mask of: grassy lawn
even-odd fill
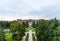
[[[8,41],[16,41],[12,39],[12,34],[11,33],[7,33],[6,37],[4,38]]]
[[[29,30],[30,29],[26,28],[26,32],[29,32]]]
[[[32,32],[35,32],[37,30],[34,28],[33,27]]]

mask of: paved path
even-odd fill
[[[29,34],[29,41],[33,41],[32,36],[32,31],[30,29]]]
[[[24,36],[22,40],[23,41],[25,41],[25,37],[27,36]]]
[[[24,34],[26,34],[23,38],[22,41],[26,41],[25,40],[26,37],[27,33]]]

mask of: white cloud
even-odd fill
[[[55,5],[59,5],[60,6],[59,4],[60,4],[60,0],[0,0],[0,15],[2,15],[1,17],[3,16],[7,18],[8,16],[15,17],[17,18],[18,17],[18,18],[21,18],[23,16],[23,19],[26,18],[27,20],[28,18],[36,18],[37,19],[37,18],[40,18],[40,16],[42,16],[40,13],[40,16],[37,17],[37,16],[32,16],[32,15],[31,16],[29,12],[31,12],[31,11],[35,11],[35,10],[41,10],[41,9],[44,9],[45,7],[50,7]],[[43,16],[45,16],[44,14]],[[18,17],[19,15],[20,17]],[[43,17],[41,17],[42,19]],[[7,17],[6,16],[7,16]],[[12,18],[11,19],[12,19]]]
[[[43,7],[49,6],[54,4],[54,0],[42,0],[44,1],[38,0],[5,0],[1,1],[0,5],[0,9],[7,10],[7,11],[11,11],[22,12],[24,14],[23,12],[27,13],[28,12],[34,10],[38,10],[42,8]]]
[[[0,15],[0,20],[7,21],[11,21],[19,19],[24,19],[22,20],[27,19],[37,19],[35,20],[40,19],[44,19],[48,20],[49,19],[45,17],[45,18],[41,16],[30,16],[32,15],[27,16],[15,17],[10,16],[6,16]]]
[[[10,21],[17,20],[17,18],[12,16],[13,17],[9,16],[0,15],[0,20],[6,21]]]
[[[44,19],[48,20],[48,18],[44,17],[46,18],[39,16],[34,16],[28,15],[30,16],[21,16],[20,19]]]

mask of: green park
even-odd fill
[[[0,0],[0,41],[60,41],[60,0]]]
[[[0,41],[60,41],[60,20],[57,20],[55,17],[54,19],[48,20],[41,19],[37,20],[24,20],[20,21],[16,20],[12,21],[0,21]]]

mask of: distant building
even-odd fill
[[[37,22],[39,20],[31,19],[26,20],[18,19],[16,20],[20,23],[28,21],[29,22]]]
[[[26,20],[18,19],[16,20],[20,23],[28,21],[30,30],[32,28],[32,24],[33,22],[37,23],[38,20],[30,19]]]

